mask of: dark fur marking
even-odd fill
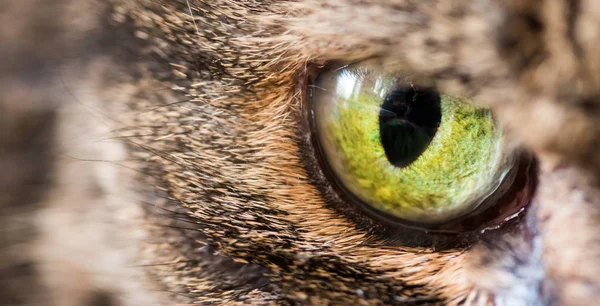
[[[580,16],[581,12],[581,0],[568,0],[567,3],[568,7],[567,16],[567,36],[572,45],[573,50],[577,57],[581,58],[585,54],[582,47],[579,42],[576,36],[576,30],[577,22]]]
[[[543,61],[547,52],[542,33],[546,30],[542,18],[541,13],[542,3],[533,4],[532,4],[518,10],[508,10],[508,15],[505,17],[504,22],[499,28],[499,32],[497,40],[498,44],[498,48],[502,56],[506,58],[515,71],[519,73],[531,67],[534,67]]]

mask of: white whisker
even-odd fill
[[[191,17],[196,30],[198,35],[200,35],[199,29],[195,21],[191,6],[189,0],[186,0],[186,2],[188,6],[189,12]]]

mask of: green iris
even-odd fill
[[[507,154],[501,128],[496,125],[490,111],[469,104],[467,99],[440,94],[431,89],[422,89],[413,85],[403,75],[360,66],[353,66],[321,75],[315,87],[314,110],[317,132],[321,147],[329,165],[341,184],[351,193],[369,206],[400,219],[427,224],[439,224],[461,217],[477,209],[484,200],[496,191],[513,164],[512,155]]]

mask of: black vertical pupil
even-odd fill
[[[381,142],[388,160],[394,165],[398,167],[403,167],[407,166],[416,160],[427,148],[434,136],[440,123],[441,117],[440,98],[438,93],[432,89],[418,89],[411,85],[397,87],[388,94],[383,103],[380,110],[379,119]]]

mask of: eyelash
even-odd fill
[[[519,224],[525,215],[530,200],[536,186],[537,168],[537,162],[534,156],[524,151],[521,154],[516,181],[510,188],[511,190],[494,205],[482,211],[478,211],[459,221],[436,229],[426,229],[396,222],[371,209],[366,205],[360,205],[360,201],[344,191],[330,171],[317,142],[312,111],[312,103],[313,83],[320,71],[333,67],[340,67],[340,65],[315,66],[309,66],[303,71],[298,74],[297,85],[297,95],[301,100],[301,106],[297,111],[296,117],[300,136],[297,140],[304,166],[311,180],[312,185],[319,190],[325,201],[326,206],[343,215],[358,228],[368,232],[368,237],[366,243],[411,247],[427,247],[439,250],[467,247],[485,236],[505,233]]]

